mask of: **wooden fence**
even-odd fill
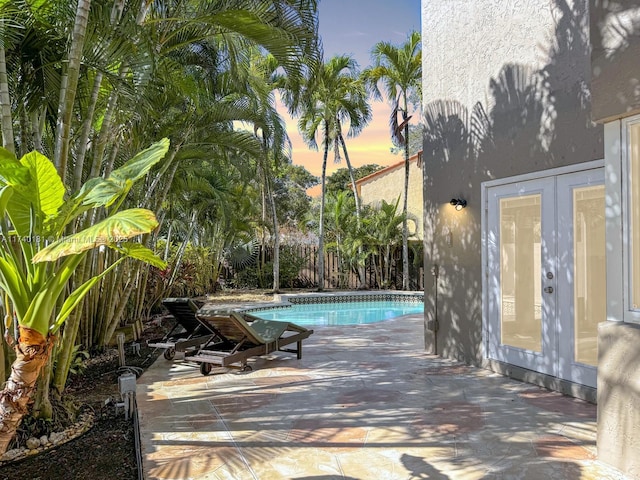
[[[282,245],[280,259],[281,265],[281,288],[318,288],[319,279],[317,262],[318,258],[317,246],[311,245]],[[370,289],[402,289],[402,263],[401,248],[393,249],[389,270],[390,274],[387,284],[383,286],[378,272],[384,257],[381,253],[369,256],[365,264],[364,273],[364,287]],[[325,252],[325,268],[324,289],[355,289],[359,287],[357,272],[353,270],[345,271],[340,266],[340,260],[337,252]],[[409,272],[410,290],[424,290],[424,272],[422,264],[422,255],[419,250],[417,254],[410,248],[409,255],[410,274]],[[288,280],[283,281],[282,271],[285,267],[285,262],[290,261],[294,257],[300,267],[296,276],[289,276]],[[265,263],[271,261],[273,256],[273,247],[266,247],[264,251],[260,251],[257,258],[262,258]],[[234,276],[229,271],[227,275]],[[233,280],[227,277],[226,281]]]

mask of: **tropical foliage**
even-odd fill
[[[387,204],[382,211],[360,205],[354,180],[370,170],[352,168],[347,139],[359,134],[372,118],[368,98],[381,76],[361,76],[353,58],[342,54],[323,62],[317,31],[317,0],[243,0],[177,1],[114,0],[32,1],[0,2],[0,125],[4,150],[0,154],[0,285],[5,321],[0,330],[8,340],[0,349],[0,381],[8,378],[11,363],[20,376],[29,370],[29,378],[11,378],[0,398],[0,419],[9,435],[35,390],[33,414],[47,419],[51,414],[49,396],[63,393],[70,370],[77,367],[78,352],[105,350],[119,325],[148,316],[164,295],[202,295],[218,288],[222,270],[241,271],[275,290],[293,284],[303,259],[286,241],[318,225],[320,289],[324,287],[324,250],[339,252],[343,271],[357,271],[362,280],[364,261],[383,245],[397,245],[398,217]],[[303,168],[291,165],[291,144],[278,109],[278,96],[297,117],[299,127],[310,148],[322,148],[323,164],[321,205],[316,211],[306,190],[319,182]],[[347,168],[335,185],[325,180],[329,149],[337,162],[344,158]],[[407,106],[399,100],[412,95],[410,88],[398,91],[398,110],[405,122]],[[387,260],[375,260],[381,282],[388,283]],[[10,390],[27,385],[23,397]],[[344,195],[337,194],[348,182],[351,186]]]
[[[0,2],[0,119],[6,167],[3,182],[15,192],[2,197],[2,210],[14,212],[29,178],[23,164],[41,165],[46,154],[57,177],[55,195],[39,198],[38,209],[16,211],[6,218],[6,238],[28,238],[37,225],[47,240],[55,231],[76,240],[64,243],[9,243],[4,255],[22,254],[25,277],[7,277],[1,288],[7,297],[3,303],[7,321],[2,333],[10,335],[14,309],[17,319],[48,342],[42,364],[32,371],[36,378],[42,369],[34,410],[47,417],[48,385],[62,393],[79,344],[85,350],[105,349],[119,325],[150,312],[147,284],[160,269],[120,258],[150,259],[147,252],[157,249],[157,241],[163,237],[174,272],[178,272],[187,251],[205,252],[217,267],[228,249],[254,235],[260,225],[257,171],[262,168],[268,177],[275,153],[282,150],[279,161],[288,161],[287,150],[274,141],[277,119],[269,108],[269,95],[258,97],[253,66],[259,63],[256,56],[268,56],[271,65],[287,76],[291,99],[310,65],[318,62],[316,1],[310,0],[223,0],[174,2],[133,0],[24,1]],[[135,154],[162,137],[163,154],[134,182],[122,169]],[[119,226],[106,232],[124,239],[132,226],[139,241],[133,244],[89,242],[85,251],[75,252],[81,239],[115,223]],[[0,379],[5,380],[13,352],[5,344],[0,351]],[[38,288],[53,268],[63,272],[44,294]],[[135,217],[132,224],[120,216],[125,210]],[[28,263],[31,254],[47,267]],[[18,336],[18,344],[29,337],[24,329]],[[98,200],[109,195],[114,199],[102,204]],[[264,108],[256,108],[255,100],[263,100]],[[55,362],[47,363],[49,352],[53,352]],[[42,226],[33,223],[40,212]],[[15,151],[21,160],[8,160]],[[58,342],[51,351],[54,331]],[[59,214],[57,202],[65,200]],[[19,292],[20,281],[28,286]],[[251,128],[237,128],[240,122]]]
[[[390,118],[391,136],[396,146],[400,146],[404,148],[405,175],[402,211],[404,215],[402,247],[403,251],[403,290],[409,289],[409,257],[408,240],[409,234],[407,222],[408,215],[409,161],[410,156],[409,143],[409,122],[411,118],[409,111],[412,98],[417,103],[421,98],[422,63],[421,36],[419,32],[410,32],[407,40],[404,44],[397,46],[387,42],[380,42],[375,45],[372,51],[374,65],[363,72],[363,77],[376,99],[383,99],[379,84],[387,99],[392,103],[392,110]]]
[[[107,177],[89,180],[76,194],[66,197],[64,185],[51,161],[38,152],[30,153],[18,160],[8,150],[0,149],[0,230],[2,234],[0,246],[0,287],[4,293],[5,327],[7,335],[12,323],[16,321],[17,339],[7,336],[10,344],[15,344],[16,357],[4,389],[0,394],[0,451],[5,451],[23,416],[41,370],[48,361],[56,336],[72,312],[97,282],[129,257],[164,268],[164,262],[145,247],[129,240],[150,232],[159,225],[152,211],[139,208],[119,210],[123,200],[135,182],[144,177],[151,167],[163,158],[168,148],[169,140],[164,140],[144,151]],[[100,265],[98,271],[83,282],[72,286],[70,293],[66,291],[75,272],[90,250],[106,247],[118,253],[119,259],[112,263]],[[68,226],[84,213],[103,207],[107,212],[104,219],[70,235],[65,235]]]
[[[377,171],[383,168],[381,166],[373,164],[368,164],[356,168],[352,168],[352,172],[350,172],[348,168],[339,168],[327,178],[326,188],[327,194],[336,194],[342,191],[346,191],[353,195],[353,187],[351,184],[351,173],[352,175],[356,181]]]
[[[365,87],[359,76],[357,65],[351,57],[344,55],[338,55],[310,70],[304,84],[300,103],[289,100],[288,103],[293,113],[299,115],[298,127],[305,141],[310,148],[317,150],[319,145],[323,147],[323,154],[321,184],[321,203],[320,208],[318,257],[319,289],[324,289],[324,228],[327,160],[329,149],[333,148],[335,161],[340,162],[342,149],[350,174],[353,191],[356,192],[355,180],[343,133],[343,125],[347,122],[349,126],[347,136],[352,137],[358,135],[371,119],[371,112]],[[359,219],[360,211],[360,199],[355,195],[356,215]]]

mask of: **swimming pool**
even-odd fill
[[[417,301],[413,298],[388,299],[380,300],[376,299],[360,298],[354,300],[336,297],[322,301],[316,301],[295,303],[286,306],[246,310],[250,314],[267,320],[286,321],[302,326],[338,326],[374,323],[409,314],[421,314],[425,311],[423,301]]]

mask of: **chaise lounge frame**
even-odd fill
[[[235,364],[240,364],[241,370],[247,371],[252,369],[247,363],[248,358],[265,355],[277,351],[295,353],[298,359],[302,359],[302,341],[312,334],[312,330],[287,322],[264,320],[246,313],[233,311],[222,312],[204,307],[197,312],[196,317],[200,322],[216,334],[216,338],[211,340],[196,352],[189,352],[185,355],[185,359],[200,363],[200,371],[203,375],[207,375],[211,372],[213,365],[221,367],[229,367]],[[291,344],[296,344],[296,348],[283,348]]]
[[[179,297],[169,297],[162,300],[162,304],[175,319],[175,323],[172,329],[163,337],[159,339],[152,339],[147,342],[148,346],[155,348],[165,348],[163,355],[166,360],[172,360],[177,352],[197,351],[203,345],[207,343],[215,337],[215,333],[196,318],[195,314],[204,302],[195,300],[191,298]]]

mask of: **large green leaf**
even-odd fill
[[[34,263],[49,261],[54,261],[62,257],[83,252],[102,245],[110,245],[122,242],[138,235],[150,232],[158,226],[154,213],[146,209],[136,208],[119,212],[88,228],[77,233],[54,242],[36,254],[33,258]]]
[[[21,158],[20,163],[29,169],[32,181],[29,186],[30,192],[35,197],[37,208],[47,216],[56,214],[64,202],[65,187],[53,163],[47,157],[36,151],[32,151]]]
[[[14,194],[7,206],[7,212],[18,235],[23,238],[41,234],[45,218],[56,216],[64,201],[65,189],[53,163],[46,157],[35,150],[27,154],[20,160],[20,164],[25,167],[29,175],[29,182],[14,185]],[[35,224],[33,218],[38,219]]]
[[[168,150],[170,142],[165,138],[139,153],[121,167],[113,171],[107,179],[99,178],[95,178],[90,180],[83,186],[78,195],[83,197],[82,205],[86,206],[110,206],[120,197],[124,194],[126,194],[133,183],[141,178],[157,163],[163,158]]]
[[[160,269],[164,269],[167,267],[167,263],[159,257],[151,250],[138,243],[130,242],[123,242],[123,243],[114,248],[123,255],[142,261]]]
[[[147,174],[149,170],[163,158],[169,149],[170,142],[166,137],[136,155],[119,168],[114,170],[109,177],[109,179],[123,185],[127,182],[135,182]]]
[[[24,185],[28,183],[30,178],[29,175],[29,170],[18,161],[16,157],[12,153],[5,149],[0,147],[0,184],[5,185]]]
[[[99,274],[92,277],[69,294],[65,300],[48,332],[55,335],[71,313],[78,305],[91,289],[100,280],[116,268],[118,264],[124,260],[124,257],[121,257]]]
[[[124,193],[123,186],[106,178],[98,177],[90,180],[84,184],[77,197],[82,197],[82,205],[89,208],[104,206],[110,206],[120,196]]]
[[[13,194],[13,188],[10,186],[5,186],[0,189],[0,233],[4,236],[8,236],[7,226],[5,216],[8,203]]]

